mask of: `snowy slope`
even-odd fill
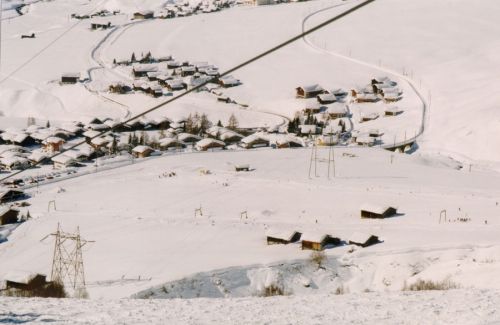
[[[345,283],[354,293],[366,290],[401,290],[404,281],[414,281],[421,276],[439,281],[449,277],[462,285],[482,288],[496,285],[489,280],[500,266],[500,242],[497,235],[500,222],[498,174],[487,171],[456,171],[454,162],[438,161],[419,156],[395,155],[391,165],[391,153],[374,149],[347,149],[336,151],[336,178],[328,181],[326,163],[318,162],[317,171],[318,177],[308,178],[310,150],[264,150],[233,152],[195,153],[162,157],[129,166],[32,189],[29,210],[34,219],[19,226],[4,244],[0,245],[0,259],[10,261],[0,265],[0,278],[14,268],[50,273],[52,242],[39,240],[54,231],[59,221],[67,232],[79,226],[84,237],[97,242],[85,248],[86,272],[90,297],[124,297],[156,285],[184,278],[192,274],[236,266],[261,265],[283,261],[308,260],[310,252],[301,250],[297,245],[268,247],[265,243],[265,233],[267,228],[290,229],[331,233],[345,240],[356,231],[368,232],[379,236],[385,243],[351,253],[348,246],[326,251],[334,263],[357,265],[331,286],[323,287],[324,292],[334,291],[339,283]],[[359,208],[366,203],[398,206],[402,215],[385,220],[363,220],[359,218]],[[234,173],[234,165],[248,163],[255,171],[244,173]],[[439,224],[439,216],[442,209],[447,209],[448,222]],[[58,210],[46,212],[49,200],[56,200]],[[319,150],[318,159],[328,158],[328,150]],[[194,216],[194,210],[202,206],[204,217]],[[472,218],[468,223],[457,222],[457,218]],[[240,219],[240,212],[247,210],[248,218]],[[172,170],[177,177],[161,177]],[[209,175],[200,174],[201,169],[211,170]],[[484,282],[478,281],[477,274],[483,274]],[[415,264],[422,265],[415,274]],[[60,194],[59,186],[67,190]],[[356,156],[343,155],[344,151]]]

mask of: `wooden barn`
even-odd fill
[[[61,151],[62,147],[62,146],[65,142],[65,140],[61,138],[53,136],[46,138],[43,142],[43,150],[49,153],[52,153]]]
[[[314,84],[312,85],[300,86],[296,88],[296,97],[299,98],[312,98],[324,93],[326,93],[326,90],[318,84]]]
[[[388,206],[367,205],[363,205],[360,210],[361,214],[361,218],[379,218],[377,219],[387,218],[393,216],[397,213],[397,208]]]
[[[200,141],[202,138],[200,136],[188,133],[179,133],[177,137],[179,141],[183,142],[184,143],[191,144]]]
[[[26,197],[26,195],[23,190],[10,189],[6,191],[0,193],[0,203],[4,203],[11,202],[17,200],[22,199]]]
[[[347,117],[348,111],[346,106],[347,105],[338,103],[328,107],[326,111],[326,113],[330,119],[334,119]]]
[[[349,237],[348,243],[351,244],[363,247],[365,247],[373,245],[379,243],[380,241],[378,237],[374,235],[364,234],[365,233],[356,232]]]
[[[291,136],[287,136],[276,141],[277,148],[281,149],[286,148],[295,148],[304,147],[304,143],[302,139],[295,137]]]
[[[222,87],[226,88],[233,87],[240,85],[241,83],[240,81],[232,76],[226,76],[224,77],[219,79],[219,83]]]
[[[298,242],[300,239],[302,234],[300,232],[294,231],[276,231],[270,230],[266,235],[267,245],[280,244],[288,244]]]
[[[145,145],[141,145],[137,146],[132,149],[132,153],[135,158],[145,158],[150,156],[154,151],[155,150],[150,147]]]
[[[80,78],[80,74],[78,73],[64,73],[61,77],[61,83],[64,84],[76,84],[79,80]]]
[[[396,116],[402,113],[402,111],[399,107],[395,106],[391,106],[391,107],[386,108],[384,112],[385,116]]]
[[[158,72],[158,67],[153,65],[137,65],[139,66],[134,66],[132,70],[133,76],[136,78],[147,77],[148,75],[148,73],[157,72]]]
[[[315,100],[309,100],[305,103],[303,111],[306,114],[316,114],[320,112],[321,110],[321,105]]]
[[[332,235],[322,234],[315,234],[311,233],[311,234],[306,233],[301,236],[302,246],[301,246],[303,250],[307,249],[308,250],[313,250],[320,251],[330,246],[339,246],[342,242],[339,238],[330,236]]]
[[[0,225],[3,225],[17,223],[18,221],[19,210],[11,208],[12,207],[6,207],[0,210]]]
[[[69,167],[74,166],[77,164],[76,160],[71,157],[70,157],[67,155],[59,155],[57,156],[52,158],[51,160],[53,161],[55,170],[56,169],[64,169]]]

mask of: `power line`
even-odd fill
[[[174,97],[148,109],[126,120],[121,122],[114,126],[109,130],[103,131],[94,136],[90,137],[67,148],[49,157],[48,159],[52,159],[87,142],[112,132],[132,121],[144,116],[185,96],[213,82],[262,58],[296,41],[301,39],[310,34],[330,24],[367,5],[376,0],[367,0],[344,12],[329,19],[319,24],[314,27],[299,34],[275,46],[224,72],[217,77],[214,77]],[[0,179],[1,182],[20,174],[41,164],[43,162],[41,161],[34,164],[29,168],[13,173]]]

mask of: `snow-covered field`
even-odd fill
[[[423,133],[413,155],[399,154],[375,148],[335,148],[335,166],[328,167],[329,148],[318,149],[318,163],[310,165],[311,149],[269,149],[185,153],[138,160],[133,164],[28,189],[31,219],[15,228],[1,229],[6,241],[0,244],[0,279],[14,269],[50,274],[54,242],[43,238],[60,224],[65,231],[80,230],[84,238],[95,241],[84,248],[85,272],[90,301],[0,299],[0,322],[113,323],[314,323],[362,323],[419,324],[425,323],[492,324],[500,321],[497,310],[500,266],[500,176],[498,92],[498,3],[494,1],[440,0],[411,1],[379,0],[314,34],[232,74],[243,84],[218,91],[243,105],[220,103],[212,93],[202,92],[189,95],[150,116],[185,117],[196,112],[206,113],[211,120],[224,122],[234,113],[242,127],[286,126],[287,120],[304,108],[304,100],[295,99],[295,86],[317,83],[328,89],[364,88],[374,77],[387,76],[396,82],[403,94],[397,105],[404,114],[358,124],[363,113],[382,113],[387,104],[348,103],[355,129],[364,132],[374,128],[382,130],[384,143],[398,142]],[[128,68],[116,67],[112,61],[151,51],[155,56],[172,55],[179,60],[206,61],[225,70],[361,2],[357,1],[323,0],[267,6],[238,6],[218,12],[164,20],[131,21],[134,11],[161,8],[166,0],[56,0],[30,2],[19,17],[15,8],[24,1],[4,1],[0,79],[0,127],[25,126],[27,117],[56,123],[102,115],[123,120],[172,96],[156,98],[137,93],[118,95],[104,91],[110,82],[134,82]],[[355,231],[379,236],[381,243],[365,248],[346,245],[326,250],[327,259],[319,269],[310,262],[310,251],[301,250],[299,244],[267,246],[265,234],[276,229],[333,235],[347,242]],[[400,292],[404,286],[420,280],[451,281],[459,290],[417,293]],[[90,31],[90,20],[75,21],[70,14],[89,14],[102,9],[121,11],[104,19],[116,26],[109,30]],[[365,204],[397,206],[399,214],[392,218],[378,220],[360,219],[360,207]],[[80,72],[84,83],[61,86],[58,81],[64,72]],[[279,285],[289,297],[260,298],[267,285]],[[235,172],[235,165],[250,164],[251,172]],[[171,299],[167,301],[123,299],[132,297]],[[49,201],[57,203],[57,210],[49,209]],[[34,40],[20,37],[36,32]],[[350,294],[336,296],[339,289]]]
[[[125,299],[106,302],[99,300],[76,300],[30,299],[29,303],[16,299],[0,299],[0,322],[6,323],[61,324],[249,324],[366,324],[370,323],[383,324],[486,324],[491,325],[500,324],[500,316],[498,312],[499,292],[492,290],[454,290],[450,292],[400,293],[371,293],[340,295],[295,296],[254,299],[250,298],[232,299],[203,299],[185,300],[181,299],[168,301],[156,300],[131,300]]]

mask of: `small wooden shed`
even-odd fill
[[[371,246],[380,242],[378,236],[372,235],[367,234],[359,232],[356,232],[350,236],[349,239],[349,244],[351,244],[363,247]]]
[[[0,210],[0,225],[3,225],[17,223],[18,221],[19,210],[11,208],[12,207],[6,207]]]
[[[340,238],[334,237],[330,235],[326,234],[312,233],[306,233],[301,236],[302,244],[301,249],[306,250],[304,249],[320,251],[324,249],[328,246],[336,246],[341,244]]]

